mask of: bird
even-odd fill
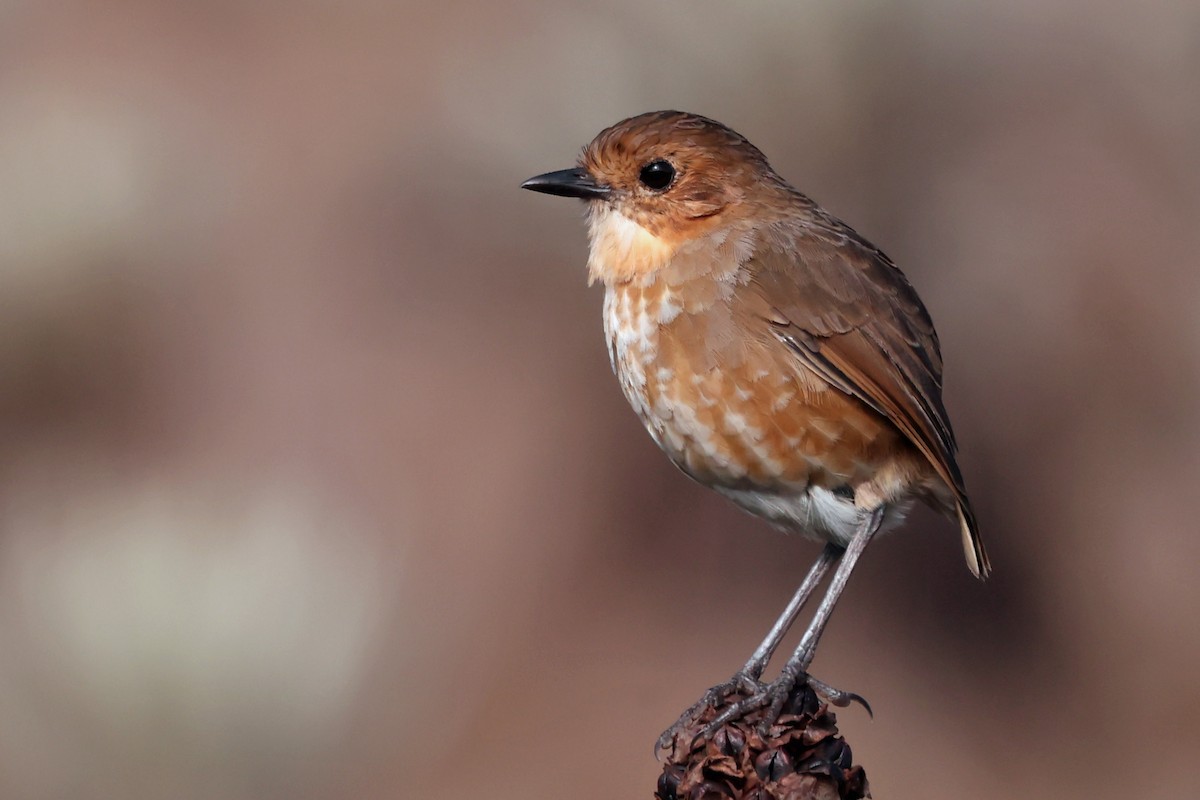
[[[942,396],[942,355],[931,317],[906,276],[883,251],[787,182],[747,138],[713,119],[684,111],[656,111],[628,118],[601,131],[583,150],[575,166],[531,177],[520,188],[584,200],[589,241],[588,282],[604,285],[604,328],[612,366],[625,397],[655,442],[683,473],[778,528],[824,542],[824,549],[761,644],[731,679],[710,689],[658,741],[660,749],[705,707],[739,694],[704,730],[709,736],[724,724],[759,711],[763,730],[779,717],[788,699],[803,680],[839,706],[862,697],[819,682],[807,673],[820,638],[862,552],[877,535],[898,526],[916,501],[924,502],[957,523],[968,570],[982,580],[991,568],[956,458],[957,446]],[[796,618],[831,569],[834,573],[799,643],[774,680],[762,681],[766,667]]]

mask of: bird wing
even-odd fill
[[[905,276],[887,256],[840,221],[819,219],[805,227],[792,246],[760,245],[748,265],[751,285],[770,308],[769,321],[774,332],[803,363],[841,391],[855,397],[888,419],[925,457],[955,496],[968,563],[975,575],[986,575],[989,567],[955,456],[957,446],[941,396],[942,359],[938,339],[928,312]]]

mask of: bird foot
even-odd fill
[[[759,693],[764,686],[760,681],[745,670],[740,670],[727,681],[712,687],[695,703],[691,706],[668,728],[657,739],[655,747],[656,757],[670,746],[678,734],[692,725],[706,710],[720,707],[726,699],[735,694],[750,696]]]
[[[709,739],[721,728],[732,721],[745,719],[751,713],[762,710],[756,723],[759,734],[765,736],[767,731],[783,712],[784,706],[789,699],[793,697],[798,686],[805,685],[796,677],[790,676],[785,673],[775,680],[727,707],[712,720],[701,733],[702,739]]]
[[[655,749],[656,756],[680,744],[689,748],[708,740],[729,723],[739,721],[756,727],[760,736],[767,737],[769,730],[782,715],[813,714],[821,701],[842,708],[858,702],[873,718],[873,712],[868,702],[859,694],[835,688],[804,673],[792,677],[786,670],[778,679],[766,684],[740,671],[728,681],[711,688],[658,738]],[[689,741],[680,743],[675,741],[681,732],[694,732],[698,724],[704,725]],[[704,718],[711,715],[711,720],[704,724]]]
[[[804,688],[810,689],[812,694],[837,707],[847,707],[854,702],[860,703],[872,718],[873,712],[869,704],[862,696],[855,693],[837,689],[802,672],[795,676],[786,669],[777,679],[746,695],[743,699],[727,707],[711,721],[701,734],[702,738],[709,738],[729,722],[746,718],[754,712],[759,712],[757,726],[760,735],[766,736],[769,728],[785,713],[795,713],[808,694]]]
[[[756,712],[726,724],[704,740],[705,727],[727,706],[747,696],[727,697],[722,707],[706,708],[691,725],[677,733],[670,747],[661,752],[662,770],[655,797],[664,800],[703,798],[841,798],[853,800],[870,797],[862,767],[854,767],[851,749],[839,733],[832,705],[821,699],[803,675],[778,720],[763,735],[759,730],[760,717]]]
[[[857,693],[837,689],[809,675],[805,679],[817,696],[823,699],[830,704],[842,708],[848,707],[853,703],[857,703],[865,709],[869,716],[873,720],[873,711],[868,701]]]

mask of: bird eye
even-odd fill
[[[639,179],[642,184],[655,191],[662,191],[669,187],[675,177],[676,172],[673,166],[665,160],[657,160],[644,165],[639,174]]]

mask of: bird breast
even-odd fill
[[[851,534],[861,515],[852,494],[838,491],[868,482],[879,469],[878,446],[889,434],[875,416],[807,371],[777,342],[749,335],[729,291],[721,290],[719,281],[707,280],[694,284],[618,284],[607,287],[604,313],[610,360],[623,392],[657,444],[686,474],[728,496],[744,508],[779,525],[839,542]]]
[[[626,397],[659,446],[687,472],[703,482],[737,485],[747,483],[801,487],[829,472],[843,481],[868,476],[874,465],[854,463],[883,427],[805,371],[779,344],[749,335],[715,281],[702,281],[698,286],[655,283],[645,286],[625,284],[608,287],[605,302],[605,323],[611,362]]]

